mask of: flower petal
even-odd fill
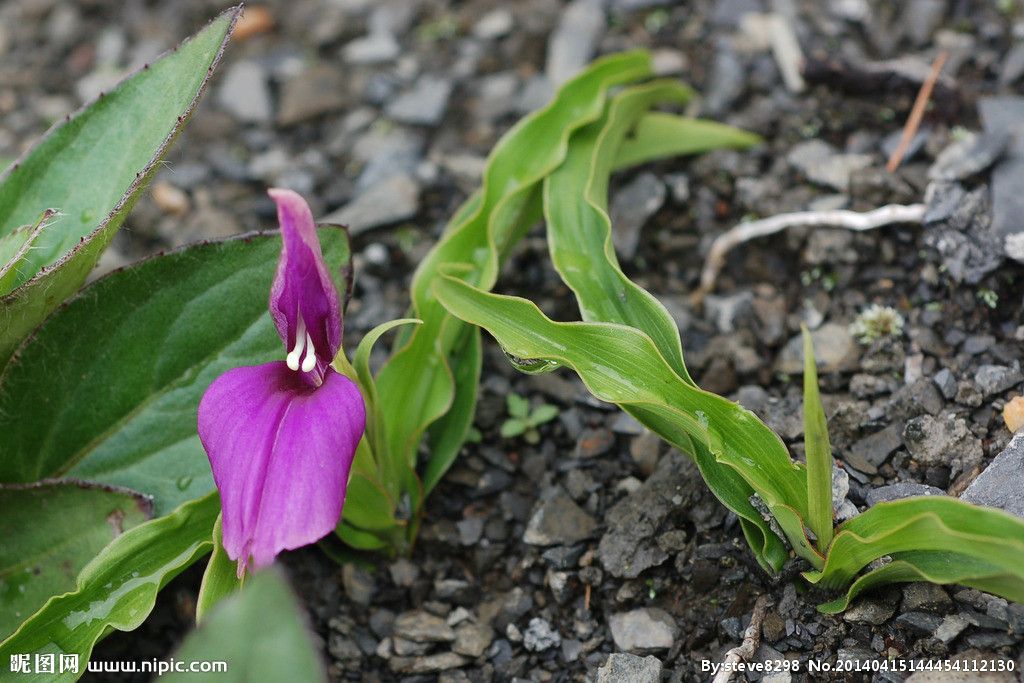
[[[339,295],[323,257],[311,211],[304,199],[297,193],[284,189],[270,189],[268,193],[277,205],[279,221],[283,239],[283,246],[270,296],[270,311],[283,342],[288,350],[295,348],[300,314],[313,342],[318,360],[323,368],[333,360],[342,344],[342,320]]]
[[[256,567],[269,565],[280,551],[313,543],[334,529],[341,515],[351,464],[365,425],[365,406],[354,382],[330,369],[320,387],[312,389],[282,361],[230,370],[213,382],[201,400],[198,413],[198,433],[207,452],[220,494],[223,514],[223,542],[229,558],[239,561],[240,574],[251,557]]]

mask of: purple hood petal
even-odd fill
[[[270,294],[269,308],[280,337],[289,351],[298,348],[301,359],[305,347],[303,330],[308,333],[315,351],[317,378],[311,383],[315,385],[342,346],[342,320],[339,295],[323,257],[311,211],[304,199],[292,190],[272,189],[267,192],[277,205],[278,215],[283,241],[283,247]]]
[[[240,577],[250,559],[256,567],[268,566],[279,552],[313,543],[332,531],[341,517],[351,464],[365,425],[365,405],[356,385],[347,378],[328,368],[319,387],[312,388],[282,361],[230,370],[213,382],[201,400],[198,413],[198,433],[207,452],[220,495],[223,514],[223,543],[229,557],[239,562]]]

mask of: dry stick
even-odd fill
[[[925,212],[925,204],[901,205],[892,204],[864,213],[846,210],[811,211],[780,214],[769,218],[738,224],[715,239],[708,253],[701,275],[700,287],[694,295],[694,303],[700,303],[705,295],[713,290],[717,277],[724,265],[726,255],[735,247],[754,238],[770,235],[791,227],[806,226],[815,226],[845,228],[856,231],[864,231],[898,223],[922,223]]]
[[[744,634],[744,639],[740,646],[730,649],[726,654],[725,661],[711,683],[728,683],[731,679],[736,664],[753,658],[758,648],[762,624],[768,609],[772,601],[768,594],[761,594],[755,603],[750,623]]]
[[[905,125],[898,145],[891,155],[885,169],[892,174],[899,166],[908,148],[920,125],[926,107],[942,69],[948,57],[947,51],[942,51],[936,57],[927,76],[920,89],[914,103],[910,114]]]

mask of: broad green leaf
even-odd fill
[[[222,533],[222,517],[218,515],[214,527],[211,540],[213,549],[203,576],[196,604],[196,623],[202,622],[213,607],[221,601],[240,589],[243,579],[237,576],[238,567],[237,563],[231,560],[223,546]]]
[[[520,358],[541,360],[573,368],[596,397],[616,404],[648,421],[650,427],[684,449],[688,444],[677,437],[677,430],[683,431],[688,439],[705,446],[717,462],[728,465],[757,492],[772,511],[797,551],[820,567],[820,558],[814,553],[798,525],[806,513],[806,485],[803,469],[790,460],[780,439],[749,411],[719,396],[701,390],[681,380],[662,357],[649,337],[633,328],[613,323],[556,323],[544,316],[536,306],[526,300],[483,292],[456,278],[443,275],[433,287],[444,307],[464,320],[488,330],[508,353]],[[760,553],[758,557],[779,559],[778,547]]]
[[[513,438],[521,435],[527,430],[527,425],[522,419],[512,418],[505,421],[500,428],[500,435],[504,438]]]
[[[612,228],[607,212],[608,185],[617,154],[621,152],[629,132],[651,115],[644,113],[656,104],[687,101],[691,91],[671,81],[659,81],[629,88],[613,98],[604,117],[573,135],[566,161],[544,181],[544,211],[552,260],[566,284],[574,291],[584,320],[625,324],[648,336],[678,380],[696,388],[686,369],[677,326],[665,308],[653,296],[629,280],[621,270],[612,242]],[[786,558],[784,548],[749,501],[753,491],[734,470],[717,462],[703,439],[690,439],[671,416],[658,415],[660,410],[634,406],[626,409],[673,444],[692,454],[714,493],[744,520],[744,529],[761,564],[776,570]],[[699,142],[693,141],[691,151],[699,151]]]
[[[371,532],[355,528],[343,519],[336,530],[338,537],[346,544],[358,550],[374,551],[383,549],[388,545],[388,541],[381,537]]]
[[[0,237],[0,292],[6,292],[13,288],[13,283],[21,276],[26,267],[25,260],[29,252],[35,248],[43,231],[48,225],[54,214],[53,210],[45,210],[35,223],[18,228]]]
[[[109,543],[125,531],[147,521],[152,510],[149,500],[135,492],[70,480],[54,480],[25,485],[0,485],[0,557],[0,639],[10,635],[22,621],[35,612],[52,596],[73,590],[80,570]]]
[[[299,681],[304,682],[326,681],[326,674],[309,628],[307,618],[285,581],[277,571],[270,570],[259,573],[248,581],[241,591],[220,603],[194,632],[188,635],[172,659],[179,662],[226,662],[226,671],[205,673],[177,672],[161,676],[159,680],[183,683],[247,683],[253,681]]]
[[[817,537],[817,547],[822,553],[826,553],[833,537],[832,482],[833,461],[826,418],[819,394],[817,372],[811,335],[806,326],[802,326],[805,365],[804,372],[803,404],[808,496],[808,525]]]
[[[23,258],[16,277],[0,293],[0,366],[10,355],[20,341],[57,306],[79,287],[156,171],[163,156],[196,107],[197,101],[219,60],[241,8],[235,8],[222,14],[204,29],[164,57],[142,69],[72,117],[56,125],[25,156],[0,175],[0,236],[32,222],[46,209],[57,209],[60,213]]]
[[[549,404],[545,404],[540,406],[531,413],[530,420],[535,425],[540,425],[549,422],[554,419],[559,415],[559,407]]]
[[[509,393],[506,397],[506,403],[508,415],[514,418],[526,418],[529,414],[529,401],[523,397],[513,393]]]
[[[914,551],[895,554],[892,561],[859,577],[839,599],[817,606],[821,612],[832,614],[844,611],[852,600],[865,591],[887,584],[923,581],[939,584],[961,584],[999,595],[1014,601],[1024,603],[1024,575],[1008,572],[980,558],[961,553],[934,551]]]
[[[755,134],[713,121],[683,117],[661,112],[649,112],[640,119],[630,137],[625,140],[615,156],[614,171],[653,160],[698,153],[724,148],[746,148],[761,143],[761,138]]]
[[[255,234],[218,242],[201,244],[156,257],[95,282],[45,322],[0,375],[0,482],[23,482],[65,476],[125,487],[153,496],[156,516],[214,489],[210,467],[196,432],[196,407],[211,381],[230,368],[282,359],[283,349],[266,306],[281,244],[278,234]],[[324,228],[319,231],[324,253],[343,290],[340,273],[349,261],[348,238],[342,229]]]
[[[920,551],[937,551],[962,554],[981,559],[1006,574],[1024,581],[1024,520],[998,509],[973,505],[955,498],[940,496],[923,496],[876,504],[868,510],[839,526],[822,570],[805,573],[807,579],[832,590],[846,587],[858,572],[872,561],[888,555]]]
[[[612,86],[648,76],[651,72],[650,56],[635,52],[603,58],[564,86],[547,107],[521,120],[492,150],[479,194],[471,198],[448,227],[442,240],[419,266],[412,287],[412,315],[425,323],[415,328],[377,376],[378,391],[387,423],[384,433],[385,455],[414,465],[420,441],[428,427],[450,410],[456,400],[460,400],[460,412],[444,421],[445,432],[432,438],[432,457],[444,466],[430,465],[433,483],[452,461],[472,421],[471,411],[461,410],[475,402],[475,387],[456,386],[449,358],[460,341],[470,348],[470,361],[475,361],[472,338],[463,336],[464,325],[452,319],[436,301],[429,288],[440,266],[460,263],[472,266],[468,278],[487,289],[494,284],[504,254],[539,215],[539,182],[563,161],[571,132],[599,117],[608,91]],[[462,377],[474,379],[478,369],[462,367]]]
[[[75,590],[52,598],[37,612],[21,625],[16,632],[0,644],[0,672],[8,673],[12,654],[79,654],[82,670],[96,642],[111,630],[129,631],[138,627],[150,613],[155,603],[157,592],[186,567],[210,551],[212,530],[219,511],[219,502],[215,493],[188,503],[168,515],[137,526],[118,537],[87,565],[78,577]],[[72,673],[22,675],[17,680],[51,683],[75,680],[78,676]]]

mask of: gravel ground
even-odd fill
[[[1022,291],[1018,223],[1024,194],[1024,151],[1014,129],[1024,118],[1024,10],[1015,2],[729,0],[670,3],[648,0],[404,1],[324,0],[272,3],[248,9],[247,34],[234,42],[202,106],[99,268],[107,271],[158,249],[274,225],[266,185],[287,186],[306,194],[318,215],[352,226],[358,278],[345,329],[352,339],[405,311],[408,278],[460,201],[478,184],[486,152],[519,116],[543,104],[556,84],[596,55],[640,46],[654,50],[659,71],[682,78],[704,94],[694,111],[760,133],[765,141],[755,149],[659,163],[614,179],[612,211],[626,272],[662,299],[680,325],[689,368],[701,385],[755,410],[802,457],[799,324],[811,326],[822,362],[822,391],[838,464],[835,486],[840,517],[877,502],[927,492],[959,495],[1024,514],[1024,438],[1012,443],[1003,408],[1022,389]],[[772,596],[755,660],[818,660],[1009,658],[1024,668],[1024,608],[972,590],[911,584],[866,596],[840,617],[822,617],[813,606],[827,598],[794,581],[796,563],[775,581],[756,567],[735,521],[705,488],[694,466],[619,412],[596,401],[568,374],[521,376],[490,345],[476,422],[480,433],[431,499],[420,542],[409,560],[347,556],[340,564],[311,548],[284,561],[310,612],[335,681],[698,681],[702,659],[717,663],[740,641],[758,594]],[[16,0],[0,5],[0,157],[12,157],[51,122],[201,25],[221,7],[202,0],[176,2]],[[745,245],[732,254],[713,294],[697,309],[690,300],[710,240],[742,219],[805,209],[872,208],[925,201],[926,224],[893,226],[866,233],[799,228]],[[175,579],[142,630],[110,636],[95,652],[100,659],[167,657],[191,622],[201,567]],[[558,318],[577,318],[570,295],[549,266],[540,228],[514,252],[499,288],[529,296]],[[919,134],[895,174],[883,168],[931,61],[943,49],[949,56]],[[536,446],[498,436],[509,391],[561,409]],[[764,681],[837,680],[932,681],[1016,680],[900,673],[811,676],[768,675]],[[875,330],[872,303],[897,311],[903,324],[876,339],[858,338],[855,320]]]

